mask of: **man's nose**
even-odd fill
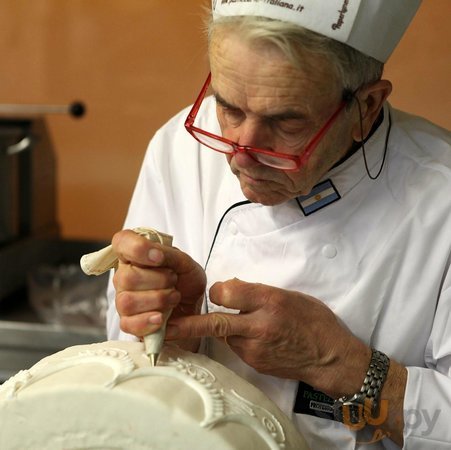
[[[235,131],[236,132],[234,141],[243,146],[247,146],[265,149],[271,149],[272,138],[270,133],[266,126],[257,121],[251,120],[246,119]]]

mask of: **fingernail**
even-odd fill
[[[177,326],[171,325],[167,325],[166,332],[166,338],[170,339],[177,338],[179,335],[180,330],[179,329]]]
[[[163,260],[163,254],[160,250],[156,249],[151,249],[148,253],[148,257],[150,261],[157,263],[161,263]]]
[[[157,313],[150,316],[148,320],[151,324],[157,325],[162,323],[162,315],[161,313]]]

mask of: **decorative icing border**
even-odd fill
[[[92,363],[103,364],[109,367],[112,371],[112,376],[104,386],[107,390],[129,380],[143,377],[156,376],[163,376],[178,379],[192,388],[203,401],[205,415],[199,426],[207,428],[212,428],[221,423],[232,422],[243,424],[254,430],[265,442],[271,450],[286,449],[286,437],[282,426],[276,417],[264,408],[254,404],[241,396],[234,390],[225,391],[220,384],[213,373],[207,369],[180,358],[169,358],[168,362],[163,366],[137,368],[133,360],[125,350],[114,348],[103,348],[101,349],[85,350],[76,355],[65,358],[55,363],[40,363],[28,370],[23,370],[19,372],[0,386],[0,394],[4,392],[7,400],[13,400],[20,392],[36,382],[56,373],[80,364]]]

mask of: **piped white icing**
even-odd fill
[[[7,398],[12,399],[21,390],[25,389],[31,385],[51,375],[80,364],[86,364],[90,363],[103,364],[109,367],[112,371],[113,375],[111,381],[106,384],[106,387],[112,387],[120,377],[129,374],[135,369],[135,365],[133,361],[126,351],[120,349],[108,348],[107,349],[89,350],[85,350],[73,357],[66,358],[54,364],[50,365],[46,364],[39,370],[23,370],[5,382],[0,388],[0,394],[3,388],[7,390]]]

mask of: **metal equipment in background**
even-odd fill
[[[85,111],[84,105],[78,102],[67,106],[49,105],[0,105],[0,333],[0,383],[18,370],[27,368],[43,357],[67,346],[105,340],[105,331],[87,327],[68,328],[41,323],[31,309],[27,296],[27,274],[38,266],[77,262],[83,254],[103,247],[105,242],[68,241],[61,238],[57,215],[57,164],[54,150],[46,124],[45,114],[66,113],[76,117],[82,117]]]
[[[59,237],[59,228],[57,220],[57,193],[56,180],[57,168],[55,154],[46,124],[44,114],[51,112],[67,112],[80,118],[86,110],[82,103],[78,102],[68,106],[36,105],[0,105],[0,278],[0,300],[25,284],[27,270],[39,263],[51,262],[55,257],[54,252],[48,252],[46,239]]]

